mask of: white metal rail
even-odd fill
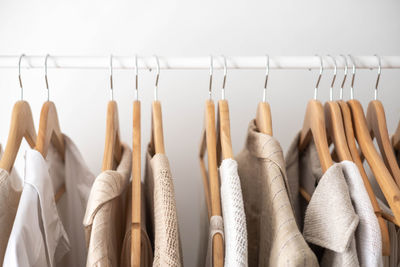
[[[73,69],[105,69],[109,68],[109,56],[68,56],[50,55],[48,62],[48,68]],[[270,69],[320,69],[320,60],[318,56],[271,56],[269,59],[269,65]],[[160,69],[195,70],[210,69],[210,57],[169,57],[159,56]],[[228,69],[266,69],[266,56],[246,57],[227,56],[226,59]],[[376,56],[352,56],[357,69],[376,69],[378,66],[378,60]],[[116,56],[113,56],[113,69],[120,69],[133,70],[135,67],[134,56]],[[21,68],[44,68],[44,63],[45,55],[26,55],[21,62]],[[384,69],[400,69],[400,56],[381,56],[381,67]],[[20,55],[0,55],[0,68],[18,68],[18,62]],[[156,62],[154,56],[138,57],[138,69],[150,69],[156,68]],[[323,54],[323,69],[332,69],[334,66],[333,60]],[[223,61],[221,56],[213,56],[213,63],[214,69],[223,69]],[[343,57],[336,55],[335,57],[338,68],[344,68],[345,64]],[[351,70],[352,64],[348,57],[349,72]]]

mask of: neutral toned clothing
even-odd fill
[[[271,266],[318,266],[318,262],[315,255],[309,247],[299,230],[295,220],[294,213],[289,198],[284,158],[283,153],[278,141],[274,137],[258,132],[254,120],[250,122],[245,146],[236,158],[238,163],[238,171],[240,179],[247,222],[249,266],[257,266],[262,267]]]
[[[224,265],[225,267],[234,266],[248,266],[247,236],[246,217],[244,209],[242,192],[239,178],[237,170],[237,162],[232,159],[224,159],[221,164],[219,171],[220,171],[221,189],[221,200],[225,234],[225,258]]]
[[[90,190],[94,177],[87,168],[77,148],[69,138],[64,135],[65,147],[64,163],[56,150],[50,147],[46,160],[37,150],[27,150],[25,157],[25,176],[23,189],[15,220],[7,247],[3,266],[7,267],[20,266],[18,267],[33,266],[41,267],[50,266],[84,266],[86,262],[86,252],[84,230],[82,223]],[[56,192],[64,182],[66,191],[56,204],[54,197]]]
[[[153,243],[154,251],[154,256],[153,267],[163,266],[182,266],[182,255],[181,251],[178,224],[174,187],[168,159],[164,154],[154,154],[153,149],[149,144],[146,159],[146,165],[144,182],[146,194],[146,205],[149,209],[149,215],[147,221],[151,226],[148,232],[150,239]]]
[[[306,241],[313,244],[313,249],[320,261],[321,266],[359,266],[355,237],[355,232],[359,223],[359,218],[352,205],[349,191],[340,163],[334,164],[322,175],[322,173],[315,145],[312,140],[308,146],[301,154],[298,149],[300,134],[298,134],[289,149],[286,159],[287,172],[290,189],[291,199],[295,208],[296,219]],[[299,193],[300,186],[311,195],[311,199],[308,205]]]
[[[353,162],[347,161],[342,161],[341,164],[342,168],[348,187],[353,206],[359,218],[359,224],[355,233],[357,252],[360,266],[371,267],[383,266],[382,255],[382,238],[379,224],[367,192],[365,188],[364,183],[357,167]]]
[[[123,148],[121,160],[116,169],[117,170],[108,170],[101,173],[95,180],[91,190],[83,223],[85,228],[86,243],[88,251],[86,266],[120,266],[120,259],[122,246],[125,233],[125,214],[129,181],[131,172],[132,158],[132,154],[130,149],[127,145],[123,144]]]
[[[0,232],[0,263],[2,263],[4,259],[4,256],[9,238],[13,225],[22,191],[22,186],[21,179],[16,171],[17,170],[12,169],[10,175],[6,170],[0,169]],[[3,151],[1,145],[0,147],[0,153],[2,157]]]

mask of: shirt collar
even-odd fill
[[[256,127],[255,120],[252,120],[249,124],[248,128],[248,132],[246,142],[246,147],[251,154],[257,158],[269,160],[275,163],[280,168],[283,173],[285,173],[285,164],[282,149],[278,141],[272,136],[258,132]]]
[[[41,218],[43,225],[44,237],[49,259],[54,259],[57,261],[63,257],[70,249],[70,243],[68,237],[58,213],[57,207],[54,199],[55,191],[53,187],[53,182],[49,174],[49,165],[40,153],[37,150],[31,149],[26,152],[25,158],[26,160],[25,169],[26,167],[25,183],[33,187],[38,194],[39,200]],[[56,254],[56,248],[59,253]]]
[[[330,167],[325,173],[319,181],[317,186],[314,191],[305,213],[303,233],[304,237],[307,241],[317,245],[334,251],[340,253],[344,252],[348,247],[352,239],[359,222],[359,217],[355,212],[351,201],[350,196],[340,163],[337,163]]]

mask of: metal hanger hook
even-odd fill
[[[321,56],[319,55],[315,55],[319,58],[320,62],[320,69],[318,78],[315,86],[314,93],[314,99],[316,100],[317,98],[318,90],[322,75],[323,71],[323,60]]]
[[[227,64],[226,57],[223,55],[221,56],[223,60],[223,68],[224,68],[222,89],[221,92],[222,90],[222,95],[221,99],[224,100],[225,100],[225,89],[227,73]]]
[[[213,70],[213,57],[214,56],[210,55],[210,61],[209,78],[209,100],[212,100],[212,86]]]
[[[266,55],[266,66],[265,79],[263,93],[263,102],[266,102],[266,94],[268,81],[269,75],[269,57],[270,56]]]
[[[21,102],[23,99],[23,87],[21,75],[21,62],[23,57],[25,57],[25,54],[21,54],[19,58],[18,65],[18,76],[20,88],[20,90]]]
[[[135,99],[137,102],[138,98],[138,64],[137,55],[134,56],[135,72]]]
[[[45,76],[45,80],[47,92],[47,101],[49,101],[49,86],[48,79],[47,70],[47,66],[48,58],[51,56],[48,54],[46,54],[44,64]]]
[[[337,75],[337,66],[336,59],[330,55],[328,54],[327,56],[331,58],[334,64],[333,78],[330,86],[330,101],[333,101],[333,89]]]
[[[343,89],[347,78],[348,70],[348,65],[347,58],[343,55],[342,54],[340,55],[344,60],[344,65],[345,63],[344,70],[344,75],[340,88],[340,98],[342,101],[343,97]]]
[[[115,100],[114,99],[113,88],[113,56],[114,55],[110,54],[109,61],[109,73],[110,85],[111,97],[111,101]]]
[[[356,72],[356,67],[355,62],[352,56],[352,55],[348,54],[350,55],[348,55],[350,60],[352,64],[352,75],[350,95],[350,99],[354,99],[354,84]]]
[[[159,100],[158,99],[158,85],[160,73],[160,68],[158,56],[154,55],[154,56],[156,63],[156,78],[154,91],[155,101]]]
[[[378,74],[375,86],[374,95],[374,100],[377,100],[378,89],[379,81],[380,83],[381,71],[381,57],[379,55],[375,55],[376,58],[377,56],[378,64]]]

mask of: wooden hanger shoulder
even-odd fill
[[[260,102],[258,105],[257,109],[256,118],[256,124],[257,128],[260,132],[271,136],[273,135],[272,126],[272,118],[271,114],[270,105],[266,102]]]
[[[35,129],[31,110],[28,102],[24,101],[19,101],[15,103],[13,108],[11,121],[9,133],[4,153],[0,161],[0,167],[10,173],[14,164],[17,155],[23,138],[25,138],[31,148],[35,147],[37,138]]]
[[[395,180],[395,181],[400,188],[400,169],[396,158],[393,149],[389,136],[386,122],[386,118],[383,106],[381,102],[377,100],[374,100],[369,103],[366,116],[368,128],[371,134],[371,136],[375,138],[377,142],[384,162],[390,172]]]
[[[151,139],[154,145],[155,151],[155,153],[160,154],[165,154],[164,138],[163,133],[162,113],[161,109],[161,105],[160,101],[153,101],[152,106],[152,137]]]
[[[361,104],[356,100],[349,100],[348,103],[351,111],[354,130],[357,141],[373,173],[393,212],[397,222],[400,223],[400,191],[377,151],[373,143],[367,126],[367,122]]]
[[[218,102],[218,106],[220,122],[220,128],[219,130],[222,154],[223,159],[233,158],[233,153],[231,140],[230,125],[229,109],[228,102],[225,100],[219,100]]]
[[[105,146],[104,150],[102,167],[102,171],[114,169],[114,163],[115,161],[119,163],[121,159],[122,155],[122,146],[120,140],[119,124],[117,103],[115,101],[111,101],[108,103],[107,112],[106,127]]]
[[[325,103],[324,108],[326,125],[327,129],[327,136],[331,139],[334,144],[335,150],[337,154],[340,161],[347,160],[352,160],[352,159],[347,142],[346,137],[343,121],[342,114],[338,103],[331,101]]]

